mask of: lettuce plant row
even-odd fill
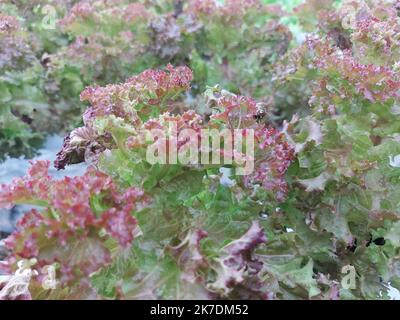
[[[10,253],[0,266],[10,276],[24,263],[34,270],[24,291],[10,285],[0,290],[5,298],[64,299],[387,299],[391,287],[400,288],[400,135],[399,104],[400,82],[399,53],[400,3],[394,0],[307,1],[295,9],[292,17],[309,33],[303,43],[289,47],[289,30],[276,22],[281,11],[251,0],[231,0],[223,3],[196,0],[189,3],[177,1],[168,6],[163,2],[130,3],[107,1],[81,2],[74,4],[60,22],[63,32],[72,35],[73,41],[49,55],[47,75],[59,85],[80,80],[83,86],[92,81],[80,94],[80,101],[89,105],[82,115],[82,123],[67,134],[54,164],[59,169],[84,161],[90,166],[84,176],[53,180],[48,174],[49,161],[34,162],[26,176],[0,188],[0,207],[27,204],[34,206],[19,222],[17,230],[5,240]],[[186,130],[191,130],[194,141],[202,141],[201,130],[239,130],[244,137],[254,133],[254,151],[250,160],[241,142],[233,141],[232,154],[254,163],[254,171],[245,175],[234,175],[241,161],[229,163],[152,163],[148,158],[149,141],[141,133],[153,129],[167,133],[154,141],[170,152],[174,142],[177,150],[185,151],[192,140],[180,136]],[[307,109],[285,110],[289,104],[278,97],[286,93],[300,103],[307,102]],[[50,266],[55,270],[54,287],[46,286]],[[17,22],[8,17],[8,33]],[[277,122],[277,113],[287,118]]]

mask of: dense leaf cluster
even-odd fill
[[[189,3],[177,1],[170,7],[153,0],[150,7],[143,3],[123,4],[110,1],[78,2],[60,22],[66,33],[74,34],[74,41],[51,56],[50,65],[62,59],[65,63],[51,66],[54,79],[98,83],[83,90],[79,98],[90,105],[83,114],[83,125],[69,132],[54,164],[60,169],[70,164],[85,161],[90,166],[85,176],[53,180],[47,174],[48,162],[34,163],[27,176],[0,187],[0,206],[24,203],[36,206],[20,222],[17,230],[6,241],[11,253],[1,266],[11,274],[21,259],[32,261],[40,272],[32,277],[29,289],[32,298],[185,299],[387,299],[390,286],[400,288],[400,135],[399,105],[400,79],[399,53],[400,3],[394,0],[307,1],[295,9],[292,18],[309,33],[303,43],[287,51],[287,30],[268,17],[279,12],[252,0],[229,0],[222,5],[210,0],[196,0]],[[254,173],[243,176],[233,174],[242,163],[219,164],[179,163],[150,163],[146,153],[149,143],[142,135],[144,129],[159,129],[169,133],[156,143],[184,150],[189,140],[174,140],[175,134],[191,128],[197,140],[204,138],[198,133],[203,129],[242,129],[244,137],[253,129],[255,138]],[[300,91],[309,108],[277,125],[274,107],[288,106],[275,94],[277,89],[295,97]],[[54,264],[59,283],[56,290],[44,290],[42,269]],[[152,67],[116,84],[104,84],[125,72],[139,71],[143,66]],[[343,285],[343,270],[355,269],[355,288]],[[16,21],[8,17],[2,27],[9,33],[15,29]],[[130,54],[137,55],[139,64],[129,69]],[[77,76],[64,79],[66,69]],[[243,149],[237,148],[231,153],[241,155]],[[157,63],[166,64],[165,68],[153,68]],[[175,124],[176,132],[167,131]],[[138,45],[134,51],[125,48]]]
[[[63,132],[79,125],[79,119],[85,105],[79,100],[79,93],[87,86],[96,83],[100,85],[122,82],[132,75],[150,68],[162,67],[170,63],[177,65],[187,65],[194,71],[195,77],[189,94],[195,97],[204,91],[207,84],[219,84],[232,91],[268,100],[272,92],[270,84],[272,64],[287,51],[292,36],[288,28],[278,22],[283,12],[274,6],[262,4],[258,1],[227,1],[222,5],[214,1],[197,0],[189,1],[119,1],[92,0],[50,1],[46,0],[26,1],[22,0],[15,3],[0,3],[1,46],[0,59],[1,92],[0,135],[0,157],[25,155],[30,156],[46,132]]]

